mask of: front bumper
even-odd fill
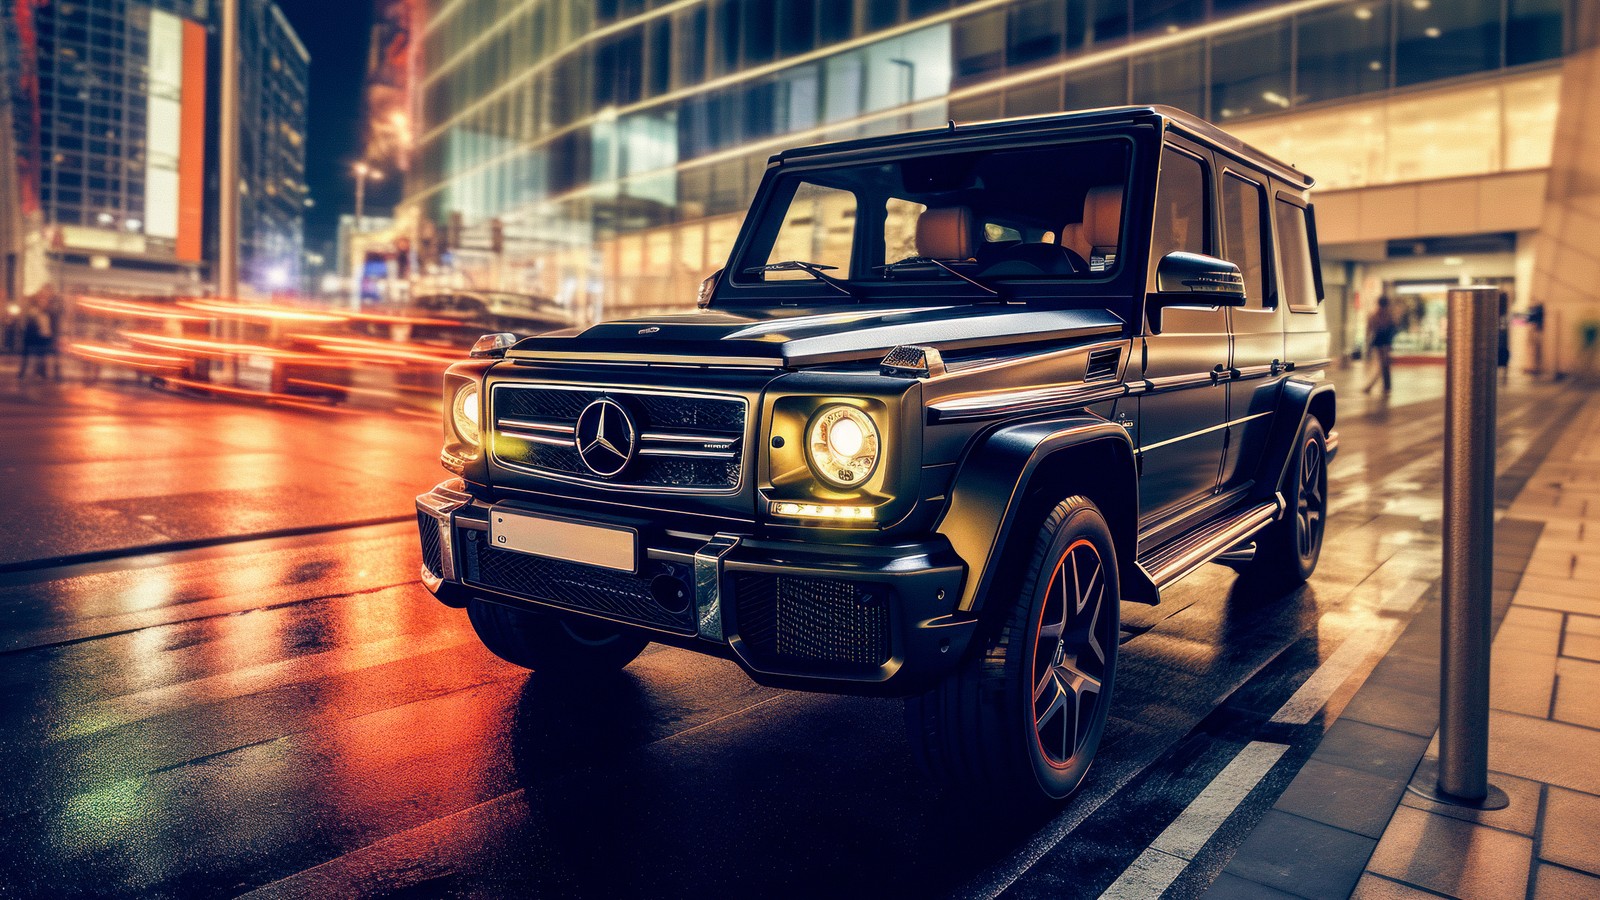
[[[598,619],[647,634],[651,640],[733,658],[759,683],[795,689],[882,695],[910,694],[926,689],[962,657],[977,621],[955,613],[966,568],[942,537],[877,545],[844,545],[767,540],[741,533],[698,534],[653,523],[586,514],[584,520],[636,529],[640,543],[638,572],[627,573],[498,549],[487,541],[491,504],[472,495],[458,478],[439,485],[416,499],[423,556],[421,579],[442,602],[459,607],[471,597],[560,616]],[[507,502],[501,508],[574,518],[572,511]]]

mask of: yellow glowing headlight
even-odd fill
[[[869,415],[854,407],[836,403],[823,408],[814,415],[808,427],[806,444],[807,458],[814,473],[829,485],[840,488],[854,488],[866,482],[875,470],[879,457],[881,440],[879,430]]]
[[[480,445],[481,441],[480,427],[481,403],[479,388],[474,384],[467,384],[456,392],[452,405],[452,418],[454,430],[464,443],[475,447]]]

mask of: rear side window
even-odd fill
[[[1204,254],[1208,252],[1207,233],[1207,215],[1208,179],[1205,164],[1202,160],[1168,146],[1163,150],[1152,239],[1154,258],[1158,260],[1170,252],[1179,251]]]
[[[1281,198],[1276,201],[1276,228],[1285,300],[1291,311],[1312,312],[1317,311],[1319,299],[1315,281],[1314,263],[1310,245],[1307,210]]]
[[[1238,266],[1243,276],[1248,309],[1271,309],[1277,301],[1267,290],[1266,246],[1264,240],[1263,223],[1266,219],[1266,193],[1262,186],[1229,172],[1223,178],[1222,219],[1226,258]]]

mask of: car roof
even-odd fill
[[[1269,169],[1277,176],[1305,188],[1314,185],[1314,179],[1294,167],[1248,144],[1207,121],[1175,107],[1163,105],[1145,105],[1107,108],[961,124],[952,121],[945,127],[807,146],[786,150],[771,158],[774,163],[798,162],[825,156],[846,155],[927,143],[942,136],[959,135],[972,138],[1016,136],[1119,125],[1156,124],[1175,129],[1197,140]]]

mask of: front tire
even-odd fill
[[[503,660],[532,670],[544,677],[567,679],[601,676],[617,672],[639,655],[648,644],[645,638],[597,624],[573,624],[563,620],[473,598],[466,603],[469,620],[484,646]]]
[[[962,789],[1038,802],[1063,800],[1082,783],[1103,735],[1114,678],[1119,632],[1119,585],[1114,543],[1104,517],[1089,499],[1074,496],[1057,504],[1041,526],[1024,578],[999,629],[981,655],[975,655],[930,692],[907,701],[907,720],[912,746],[924,768],[937,779]]]
[[[1327,510],[1327,457],[1325,432],[1318,419],[1307,416],[1299,435],[1284,494],[1287,508],[1282,519],[1270,526],[1259,541],[1256,555],[1243,570],[1243,575],[1275,588],[1292,589],[1309,579],[1317,565],[1323,540]]]

